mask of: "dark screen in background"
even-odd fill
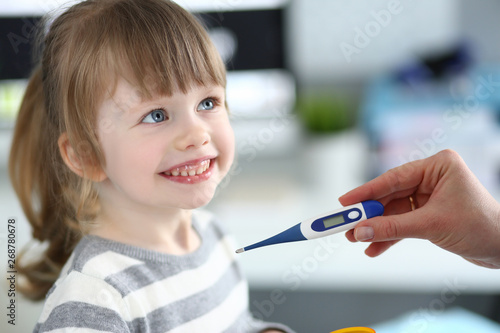
[[[283,9],[278,9],[265,10],[239,11],[197,13],[196,15],[209,30],[218,28],[229,32],[236,38],[236,47],[233,54],[226,63],[228,70],[247,70],[285,68],[283,40]],[[37,27],[41,17],[0,17],[0,80],[29,78],[33,65],[33,47],[36,41]]]
[[[285,68],[283,33],[283,9],[274,9],[270,10],[235,11],[227,12],[212,12],[199,14],[197,15],[209,31],[215,28],[225,28],[231,31],[237,37],[237,46],[235,54],[226,64],[228,70],[249,70],[264,69]]]
[[[0,17],[0,80],[9,79],[19,79],[29,77],[33,64],[33,48],[36,38],[37,30],[36,28],[40,20],[40,17]]]

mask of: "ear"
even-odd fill
[[[78,156],[77,152],[70,143],[66,131],[60,135],[58,141],[58,145],[61,156],[64,162],[74,173],[83,178],[86,178],[96,182],[100,182],[106,179],[107,177],[101,167],[96,165],[90,161],[87,161]]]

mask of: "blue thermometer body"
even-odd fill
[[[370,200],[338,209],[315,217],[302,222],[276,235],[262,241],[237,250],[236,253],[241,253],[253,249],[265,246],[282,243],[299,241],[313,239],[323,237],[352,229],[361,221],[377,216],[383,215],[384,211],[384,206],[379,202],[374,200]]]

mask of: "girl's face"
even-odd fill
[[[98,135],[105,158],[105,165],[103,169],[107,177],[100,185],[100,196],[127,209],[138,206],[153,209],[177,208],[192,209],[205,205],[212,199],[217,186],[230,169],[234,156],[234,137],[225,105],[225,89],[220,86],[196,86],[185,94],[179,91],[174,92],[172,96],[157,96],[147,100],[141,99],[136,89],[124,80],[120,80],[113,96],[104,100],[98,111]]]

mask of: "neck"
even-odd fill
[[[196,232],[193,230],[191,220],[191,211],[177,208],[171,208],[154,210],[149,207],[145,207],[141,209],[129,207],[117,207],[101,202],[101,208],[100,213],[89,231],[90,234],[127,244],[165,253],[180,255],[186,254],[192,252],[198,248],[200,244],[200,240]]]

